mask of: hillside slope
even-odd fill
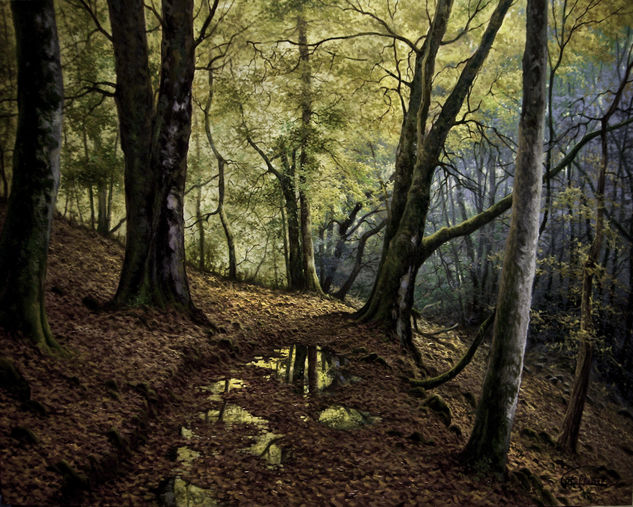
[[[571,374],[535,354],[528,357],[510,454],[510,480],[502,484],[463,470],[457,457],[469,433],[485,363],[485,349],[458,378],[430,393],[412,392],[406,379],[412,368],[380,331],[352,323],[349,307],[333,301],[228,281],[189,270],[194,300],[218,329],[210,329],[192,323],[175,312],[137,308],[119,311],[101,309],[115,291],[123,251],[120,245],[58,219],[54,227],[47,284],[47,307],[52,331],[68,353],[66,357],[45,357],[0,330],[0,356],[14,364],[30,386],[30,394],[0,387],[0,505],[72,503],[113,505],[178,504],[278,504],[389,505],[407,502],[426,504],[511,504],[546,503],[630,505],[633,480],[633,423],[630,412],[612,404],[602,386],[595,386],[586,410],[578,457],[559,456],[550,443],[562,418]],[[467,348],[470,339],[452,331],[437,338],[417,338],[430,370],[443,371]]]

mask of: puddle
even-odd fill
[[[201,413],[199,417],[208,423],[213,423],[222,422],[229,427],[234,424],[252,424],[261,427],[267,427],[267,420],[253,415],[243,408],[238,405],[224,403],[219,410],[210,410],[205,413]]]
[[[240,389],[246,386],[246,382],[240,379],[231,378],[218,381],[208,386],[201,386],[197,389],[202,392],[207,392],[211,395],[207,397],[211,401],[222,401],[222,394],[235,390]]]
[[[250,453],[260,457],[265,460],[271,465],[281,465],[283,457],[283,449],[276,443],[284,436],[267,431],[255,437],[256,441],[252,446],[247,449]]]
[[[250,424],[256,426],[258,433],[250,437],[254,440],[254,444],[244,449],[245,451],[260,457],[266,461],[271,465],[282,465],[283,449],[276,443],[284,436],[269,431],[268,426],[268,421],[264,418],[253,415],[241,406],[234,404],[230,404],[225,402],[219,410],[210,410],[205,413],[199,414],[199,417],[208,423],[214,423],[223,422],[229,428],[235,424]]]
[[[351,430],[376,423],[380,422],[381,418],[359,410],[342,406],[331,406],[322,411],[319,415],[318,421],[323,424],[331,428],[339,430]]]
[[[219,504],[212,489],[205,489],[185,481],[181,477],[177,476],[168,480],[160,487],[161,491],[159,495],[160,504],[164,506],[177,507],[213,507]]]
[[[296,344],[275,351],[274,357],[256,357],[249,365],[272,370],[277,378],[286,383],[293,385],[299,393],[308,394],[333,389],[360,380],[360,378],[346,375],[342,368],[347,361],[338,356],[330,349],[324,347]]]
[[[284,435],[272,432],[269,428],[269,422],[264,418],[255,416],[239,405],[223,400],[222,395],[236,389],[244,388],[247,383],[240,379],[228,378],[216,382],[208,386],[202,386],[197,388],[200,392],[209,393],[208,400],[221,403],[220,408],[207,411],[199,414],[199,418],[210,424],[222,422],[230,432],[232,425],[241,424],[247,424],[255,426],[255,433],[249,437],[253,444],[241,450],[252,454],[266,461],[269,467],[282,466],[284,448],[278,444]],[[162,506],[177,507],[214,506],[219,505],[214,491],[210,489],[205,489],[182,479],[179,474],[163,480],[160,487],[159,502]],[[181,474],[190,469],[193,463],[201,457],[201,453],[187,446],[177,447],[176,460],[178,465],[173,472]],[[179,429],[181,437],[190,441],[199,437],[189,428],[183,426]]]

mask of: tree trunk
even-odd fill
[[[237,280],[237,266],[234,236],[224,208],[225,194],[225,169],[227,161],[220,153],[216,146],[212,135],[210,121],[210,112],[213,96],[213,70],[210,68],[208,72],[209,93],[206,105],[203,110],[205,131],[207,138],[218,164],[218,203],[216,212],[219,216],[224,231],[227,244],[228,260],[229,269],[228,278],[232,280]]]
[[[109,186],[107,181],[101,181],[97,187],[97,232],[104,236],[108,236],[110,228],[110,216],[108,208],[108,188]]]
[[[379,322],[396,331],[402,346],[409,350],[419,359],[419,355],[412,343],[410,315],[413,304],[415,281],[419,267],[433,251],[423,240],[426,218],[430,203],[432,179],[440,157],[444,143],[467,94],[490,49],[507,11],[511,4],[511,0],[500,0],[491,18],[477,50],[467,61],[455,86],[446,100],[439,115],[427,134],[425,128],[427,112],[424,99],[418,113],[418,134],[416,160],[405,204],[396,231],[387,245],[387,251],[379,270],[371,297],[359,315],[361,321]],[[445,0],[438,3],[433,21],[427,37],[424,61],[425,75],[430,76],[422,81],[429,90],[422,95],[430,94],[430,84],[434,71],[434,61],[450,15],[451,1]]]
[[[369,238],[379,232],[384,228],[386,221],[383,221],[375,227],[364,233],[360,238],[356,253],[354,265],[348,277],[337,292],[333,294],[334,297],[343,301],[351,288],[362,268],[362,260],[366,244]]]
[[[270,159],[258,145],[247,135],[247,141],[255,150],[265,162],[269,172],[277,178],[283,198],[283,204],[286,210],[285,216],[287,232],[287,270],[288,288],[292,290],[302,290],[306,288],[306,281],[303,266],[303,250],[301,244],[301,232],[299,219],[298,192],[297,193],[295,159],[294,152],[290,161],[285,146],[281,146],[281,155],[282,169],[278,170],[272,163]]]
[[[633,69],[633,61],[629,61],[618,89],[615,93],[613,100],[601,121],[601,140],[602,158],[597,177],[596,192],[596,214],[595,231],[583,269],[583,279],[581,297],[580,322],[580,349],[577,359],[574,383],[562,426],[562,430],[557,442],[559,447],[568,452],[575,452],[577,445],[584,406],[589,386],[595,336],[595,331],[592,319],[592,292],[594,275],[599,266],[599,258],[604,238],[605,206],[605,191],[607,171],[609,165],[607,136],[609,120],[614,115],[618,108]]]
[[[346,243],[349,238],[348,232],[350,227],[354,223],[359,212],[362,208],[362,203],[358,201],[350,212],[347,218],[337,223],[337,232],[338,236],[333,252],[330,256],[328,251],[324,248],[321,260],[323,266],[321,271],[322,289],[326,294],[330,292],[333,280],[343,254],[346,250]],[[333,221],[328,227],[328,231],[333,231]],[[324,258],[327,253],[329,261],[325,262]]]
[[[299,198],[300,206],[301,238],[303,269],[305,285],[304,289],[322,294],[319,280],[317,276],[312,235],[312,227],[310,206],[306,186],[306,173],[311,169],[309,162],[309,132],[311,128],[312,108],[311,73],[307,40],[307,24],[302,12],[297,18],[302,89],[301,100],[301,109],[302,113],[301,124],[302,128],[299,166],[300,178]]]
[[[8,199],[9,191],[8,181],[6,173],[5,164],[5,150],[0,145],[0,179],[2,182],[2,195],[0,195],[0,202],[4,202]]]
[[[184,238],[184,199],[187,165],[187,158],[192,118],[192,84],[194,73],[195,51],[193,36],[193,0],[162,0],[163,31],[161,53],[161,71],[151,162],[155,168],[153,172],[160,175],[160,187],[159,217],[153,262],[162,302],[174,304],[188,310],[193,308],[186,274]]]
[[[518,399],[530,313],[532,288],[536,264],[542,179],[543,145],[547,60],[547,0],[527,0],[526,44],[523,59],[523,103],[519,128],[519,138],[513,194],[512,221],[505,249],[501,283],[498,295],[493,339],[488,366],[472,432],[463,454],[468,462],[477,464],[494,472],[504,472],[514,415]]]
[[[308,199],[306,193],[300,189],[300,202],[301,220],[303,272],[305,279],[305,289],[322,294],[322,290],[320,284],[316,271],[313,242],[312,237],[312,229],[311,214]]]
[[[156,284],[149,266],[150,254],[154,243],[157,224],[156,212],[159,200],[157,195],[159,175],[154,174],[155,167],[150,166],[153,112],[153,95],[149,71],[147,42],[145,32],[144,6],[142,0],[108,0],[112,32],[117,80],[116,101],[119,120],[119,128],[125,164],[125,195],[127,219],[125,256],[118,288],[114,300],[115,304],[153,303]]]
[[[206,256],[205,252],[206,248],[205,241],[205,237],[204,220],[201,211],[202,185],[199,185],[196,197],[196,221],[198,232],[198,268],[200,272],[204,272],[206,268]]]
[[[0,322],[6,329],[19,333],[44,351],[59,349],[49,327],[45,310],[45,283],[48,249],[53,215],[60,177],[60,156],[63,92],[61,63],[53,0],[28,1],[11,1],[17,46],[18,82],[18,123],[15,148],[12,184],[7,213],[0,238]]]
[[[144,15],[144,6],[141,0],[109,0],[117,79],[116,99],[120,125],[121,143],[125,158],[125,175],[127,218],[127,234],[124,264],[114,303],[120,305],[151,304],[161,306],[172,304],[188,311],[193,310],[185,268],[183,204],[186,173],[186,159],[191,128],[191,91],[194,68],[194,54],[192,0],[163,0],[163,29],[161,53],[161,73],[157,107],[154,112]]]
[[[299,209],[295,192],[295,188],[292,184],[294,175],[290,176],[285,173],[282,177],[284,181],[281,184],[285,202],[288,237],[288,262],[289,266],[288,277],[289,282],[288,287],[292,290],[301,290],[305,288],[306,284],[303,267],[303,254],[300,230],[299,215]]]

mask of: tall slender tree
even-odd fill
[[[0,239],[0,324],[21,334],[43,350],[48,351],[59,348],[51,333],[45,310],[44,285],[47,266],[47,256],[54,210],[60,176],[60,152],[63,96],[62,73],[54,7],[52,0],[37,0],[26,2],[17,0],[11,2],[17,45],[18,81],[18,118],[11,192],[6,216]]]
[[[521,380],[524,353],[529,321],[532,287],[536,265],[543,164],[543,146],[547,60],[547,0],[527,0],[526,44],[523,59],[523,102],[519,130],[519,138],[513,194],[512,219],[505,250],[501,282],[498,294],[492,348],[473,430],[463,454],[469,462],[481,464],[495,472],[504,471]]]

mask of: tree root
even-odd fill
[[[435,377],[428,378],[421,380],[410,379],[410,383],[415,386],[427,389],[436,387],[447,382],[457,376],[470,362],[486,336],[488,330],[494,321],[495,311],[493,311],[481,325],[473,342],[468,350],[455,366],[449,370]]]

